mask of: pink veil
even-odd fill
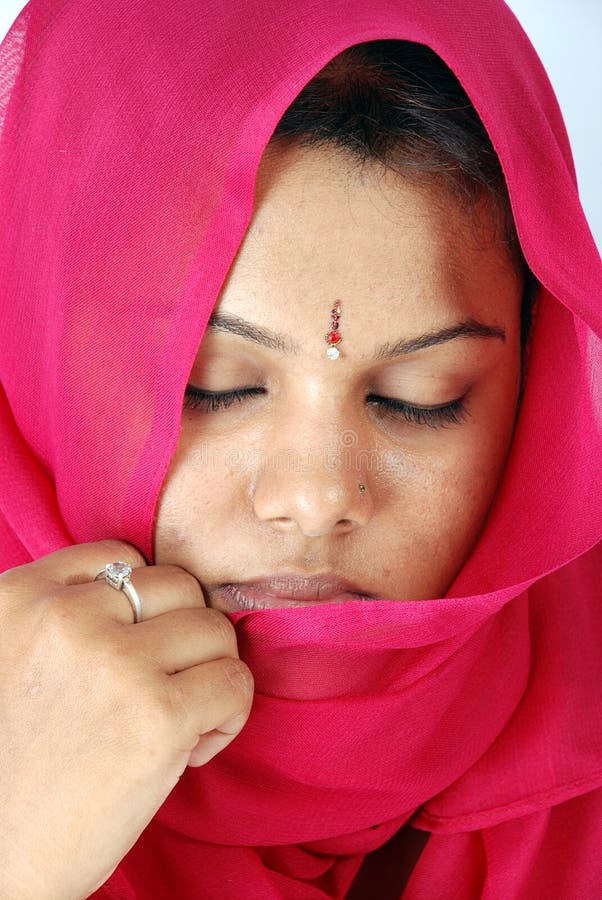
[[[354,43],[390,37],[426,43],[456,73],[481,117],[502,163],[524,256],[541,284],[526,387],[504,480],[478,544],[445,598],[415,603],[384,601],[235,614],[240,651],[255,675],[257,694],[250,722],[232,745],[201,770],[189,770],[100,895],[111,897],[343,898],[366,853],[381,845],[405,823],[432,832],[403,898],[459,897],[584,896],[602,880],[598,849],[602,838],[602,715],[598,698],[601,629],[602,266],[580,205],[568,141],[555,97],[535,52],[510,11],[499,0],[370,0],[224,0],[214,3],[192,0],[30,0],[0,47],[0,570],[70,544],[116,536],[137,545],[151,562],[153,517],[160,487],[177,440],[183,390],[210,312],[250,220],[257,163],[278,119],[307,81],[335,54]]]

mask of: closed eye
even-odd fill
[[[467,416],[463,396],[445,405],[434,407],[423,407],[412,405],[397,399],[384,397],[371,393],[366,398],[367,405],[381,410],[387,415],[402,418],[413,425],[425,425],[432,428],[461,424]],[[265,394],[267,389],[258,386],[230,390],[221,392],[207,391],[188,385],[185,392],[184,409],[198,409],[205,413],[216,412],[227,409],[236,403],[243,403],[254,397]]]
[[[400,416],[410,423],[418,425],[425,425],[434,428],[452,424],[460,425],[465,419],[466,413],[463,396],[445,405],[434,407],[422,407],[411,405],[396,399],[383,397],[369,393],[367,399],[368,405],[378,407],[390,415]]]
[[[243,402],[253,396],[265,393],[265,389],[261,387],[252,387],[221,392],[205,391],[188,385],[185,392],[184,407],[190,409],[199,409],[204,412],[213,412],[228,408],[236,402]]]

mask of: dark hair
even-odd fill
[[[488,202],[495,233],[505,243],[524,282],[523,300],[521,310],[521,343],[524,349],[531,329],[532,310],[537,283],[522,254],[500,163],[483,124],[455,75],[434,51],[424,45],[400,40],[378,40],[354,45],[337,55],[305,86],[282,116],[273,133],[271,143],[295,142],[305,146],[334,145],[361,162],[377,161],[407,178],[418,180],[440,175],[451,192],[460,197],[473,215],[478,200],[485,198]]]

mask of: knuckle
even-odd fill
[[[30,570],[27,568],[32,565],[29,563],[6,570],[0,574],[0,590],[10,593],[21,593],[28,583]]]
[[[190,572],[180,567],[173,565],[167,565],[161,568],[166,569],[180,596],[188,598],[196,605],[204,606],[205,603],[203,591],[199,582]]]
[[[32,561],[6,570],[0,574],[0,590],[6,598],[13,597],[17,599],[37,598],[51,592],[55,586],[54,582],[38,572],[36,561]]]
[[[208,608],[203,611],[203,626],[206,631],[210,632],[212,636],[225,651],[225,655],[229,655],[233,653],[238,656],[236,633],[233,625],[220,611]]]
[[[249,668],[244,662],[237,658],[227,657],[222,661],[223,667],[223,674],[226,681],[244,701],[245,705],[250,704],[253,695],[254,687],[254,680]]]
[[[175,713],[173,702],[161,692],[141,691],[141,695],[137,701],[135,709],[132,709],[131,700],[124,698],[124,721],[127,721],[128,741],[130,749],[146,756],[152,756],[158,753],[161,749],[169,744],[174,729]],[[127,708],[127,720],[125,714]]]
[[[174,716],[174,707],[173,698],[165,691],[149,692],[146,703],[142,707],[143,711],[142,715],[147,725],[147,731],[154,736],[168,734],[173,730]]]

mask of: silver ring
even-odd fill
[[[132,569],[128,564],[121,561],[105,564],[104,569],[95,576],[95,581],[103,579],[114,588],[122,591],[126,594],[134,615],[134,623],[139,623],[142,617],[141,604],[140,598],[130,580]]]

